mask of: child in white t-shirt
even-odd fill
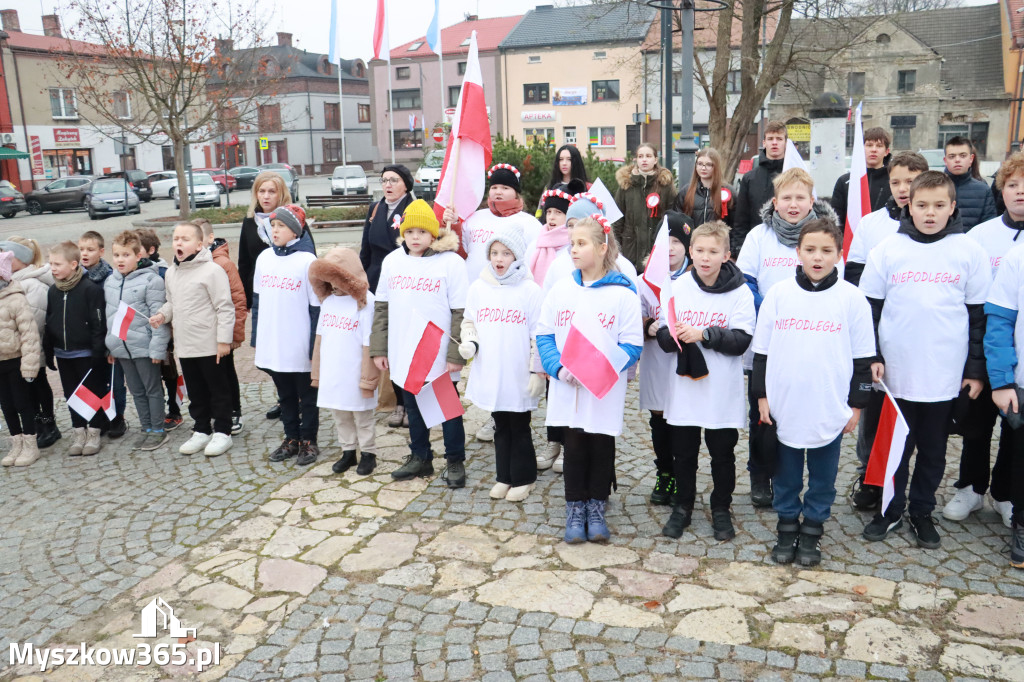
[[[374,409],[377,403],[376,388],[381,374],[370,358],[369,346],[375,298],[368,290],[368,280],[357,253],[351,249],[335,247],[308,267],[310,284],[321,303],[312,361],[311,380],[318,391],[317,406],[332,410],[343,455],[331,468],[336,473],[343,473],[356,464],[357,447],[360,453],[356,474],[369,475],[376,467]]]
[[[838,227],[829,220],[812,220],[801,228],[797,252],[800,263],[795,276],[770,289],[760,308],[752,348],[755,353],[751,392],[758,398],[759,418],[765,425],[776,425],[778,441],[777,463],[773,478],[778,539],[771,556],[778,563],[820,564],[819,543],[836,494],[835,485],[843,434],[852,432],[869,397],[876,348],[869,304],[855,286],[841,279],[836,266],[841,257],[843,237]],[[807,489],[803,491],[806,459]]]
[[[626,371],[640,356],[643,342],[641,308],[633,281],[614,268],[618,247],[609,222],[603,216],[595,215],[577,222],[571,232],[572,259],[577,268],[572,276],[555,284],[544,301],[537,331],[538,350],[545,372],[553,379],[549,385],[546,424],[564,427],[564,478],[567,512],[565,539],[566,543],[607,542],[610,534],[605,518],[606,504],[614,480],[615,438],[621,432],[625,407]],[[563,355],[573,327],[573,339],[585,336],[585,345],[597,346],[602,351],[580,352],[573,362],[585,357],[588,372],[603,366],[618,376],[601,399],[590,392],[563,364]],[[579,329],[588,329],[590,336],[580,333]]]
[[[671,291],[661,293],[666,305],[672,305],[674,328],[670,328],[667,309],[660,311],[660,327],[657,331],[658,350],[672,362],[661,378],[666,384],[664,415],[669,433],[676,491],[673,511],[662,532],[668,537],[679,538],[690,523],[696,495],[696,477],[702,427],[710,456],[713,485],[710,504],[714,536],[717,541],[731,540],[735,535],[730,510],[735,481],[735,447],[738,440],[738,429],[745,425],[742,356],[750,344],[755,320],[753,297],[738,266],[729,260],[729,227],[721,221],[714,221],[695,228],[690,240],[691,270],[672,283]]]
[[[736,261],[747,280],[754,297],[756,309],[772,287],[779,282],[791,279],[799,262],[796,250],[801,227],[812,220],[823,218],[838,224],[836,214],[828,202],[814,199],[814,185],[810,174],[799,168],[792,168],[781,173],[773,180],[774,196],[771,202],[764,205],[761,210],[762,223],[748,232]],[[767,464],[771,459],[770,454],[763,452],[764,426],[760,424],[756,398],[749,392],[748,382],[749,420],[749,444],[747,468],[750,474],[751,500],[755,507],[766,507],[772,504],[771,472]],[[752,357],[749,351],[744,360],[746,369],[750,369]]]
[[[639,277],[638,285],[642,308],[644,336],[644,345],[639,364],[639,393],[640,409],[650,411],[651,438],[655,457],[656,479],[650,498],[651,503],[657,505],[671,505],[676,491],[669,427],[663,415],[669,382],[665,379],[673,373],[675,366],[675,359],[660,348],[657,339],[661,309],[661,300],[652,287],[662,287],[664,282],[649,282]],[[694,225],[690,216],[671,209],[665,215],[669,229],[669,264],[671,281],[675,281],[686,271],[688,263],[687,250]]]
[[[957,188],[946,174],[930,170],[919,175],[911,185],[909,211],[903,213],[898,233],[883,240],[870,254],[859,286],[872,307],[886,383],[909,426],[908,444],[894,478],[895,494],[884,515],[878,512],[862,533],[868,541],[880,541],[902,525],[904,511],[909,511],[911,529],[919,546],[930,549],[941,547],[941,539],[930,516],[936,504],[935,494],[944,473],[950,420],[956,399],[965,388],[970,399],[979,397],[985,376],[983,341],[985,322],[983,308],[991,277],[989,259],[983,248],[965,234],[955,200]],[[912,480],[909,471],[909,460],[915,444],[917,451]]]
[[[390,370],[393,383],[402,388],[405,407],[409,419],[410,453],[405,463],[390,475],[400,481],[434,474],[429,431],[418,406],[416,395],[405,388],[417,339],[413,338],[426,323],[433,323],[443,332],[438,353],[425,378],[428,384],[444,374],[458,373],[465,363],[458,352],[456,344],[449,344],[450,334],[461,326],[468,288],[465,263],[457,254],[458,236],[452,231],[441,228],[431,207],[424,200],[415,200],[405,208],[399,228],[402,244],[383,260],[377,289],[369,352],[379,370]],[[451,489],[465,487],[465,433],[461,415],[443,422],[442,427],[447,467],[442,475]]]
[[[490,491],[490,498],[521,502],[527,498],[537,478],[537,472],[530,420],[544,387],[543,378],[531,372],[531,341],[535,333],[542,298],[540,287],[533,281],[524,257],[526,246],[523,237],[515,227],[500,228],[485,245],[490,255],[490,263],[469,287],[461,330],[460,355],[467,360],[474,359],[466,390],[467,397],[478,407],[491,413],[495,424],[494,443],[496,466],[496,483]]]

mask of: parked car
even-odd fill
[[[237,183],[237,189],[251,189],[255,178],[260,172],[259,168],[248,166],[238,166],[228,170],[229,174],[234,177]]]
[[[291,170],[280,167],[287,164],[267,164],[257,167],[262,171],[267,170],[275,172],[281,175],[289,189],[293,203],[299,203],[299,183],[297,175]]]
[[[28,193],[25,197],[28,212],[33,215],[38,215],[45,211],[51,211],[55,213],[65,209],[78,208],[87,209],[87,196],[90,186],[95,179],[91,176],[82,175],[63,178],[53,181],[41,188]]]
[[[222,168],[195,168],[193,172],[199,172],[208,173],[221,188],[222,193],[228,193],[237,187],[237,180]]]
[[[145,172],[140,170],[130,170],[126,171],[114,171],[101,176],[104,178],[122,178],[126,177],[135,192],[141,200],[147,202],[151,201],[153,197],[153,193],[149,182],[149,178]]]
[[[331,182],[331,195],[356,194],[368,194],[367,178],[364,169],[357,165],[337,166],[333,172]]]
[[[294,168],[290,165],[286,163],[269,163],[260,165],[259,168],[263,170],[273,170],[282,169],[292,171],[294,174]]]
[[[140,198],[135,192],[133,187],[122,178],[101,178],[92,183],[90,190],[85,200],[86,209],[91,220],[96,220],[107,215],[141,213]]]
[[[444,161],[445,155],[445,150],[441,149],[434,149],[427,152],[422,163],[417,170],[414,176],[415,183],[435,184],[439,182]]]
[[[220,187],[208,173],[203,173],[193,172],[193,177],[192,182],[195,195],[195,203],[197,207],[202,205],[219,207],[221,203],[220,198]],[[172,195],[176,209],[180,208],[180,198],[176,192],[176,187]],[[187,202],[187,190],[185,199]]]
[[[157,198],[172,198],[171,189],[177,187],[177,176],[175,171],[170,170],[168,171],[160,171],[148,174],[148,178],[153,196]]]
[[[5,218],[13,218],[19,211],[26,210],[27,205],[24,195],[16,189],[10,183],[5,181],[0,187],[0,214]]]

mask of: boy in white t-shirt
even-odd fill
[[[393,382],[401,387],[406,384],[417,339],[410,339],[427,321],[436,324],[443,332],[438,353],[424,380],[429,383],[446,374],[457,374],[465,364],[455,344],[448,344],[452,333],[461,327],[468,287],[465,262],[457,255],[458,234],[446,229],[441,229],[434,212],[424,200],[415,200],[405,208],[399,228],[402,242],[382,263],[376,296],[370,354],[379,370],[390,369]],[[405,408],[409,419],[410,453],[404,464],[390,474],[394,480],[403,480],[430,476],[434,473],[430,434],[413,393],[402,387]],[[462,415],[443,422],[442,429],[447,465],[442,477],[450,488],[465,488],[465,435]]]
[[[798,562],[805,566],[817,565],[822,557],[818,546],[836,494],[835,485],[843,434],[852,432],[868,399],[876,351],[870,306],[856,287],[842,280],[836,267],[842,255],[843,234],[831,220],[814,220],[804,225],[799,236],[797,275],[770,289],[760,309],[752,347],[755,354],[752,381],[762,423],[777,428],[778,447],[773,506],[778,516],[778,538],[771,557],[778,563]],[[807,490],[803,491],[805,460],[807,473]]]
[[[356,464],[357,447],[360,452],[356,474],[369,475],[376,467],[374,409],[377,402],[376,389],[381,375],[370,358],[369,343],[375,298],[369,290],[368,280],[357,253],[351,249],[336,247],[310,265],[309,274],[310,285],[321,303],[312,360],[311,379],[318,392],[317,405],[332,410],[343,455],[331,468],[336,473],[343,473]]]
[[[754,329],[755,314],[752,295],[740,270],[730,259],[728,226],[719,220],[698,226],[691,235],[690,252],[694,267],[673,282],[670,291],[661,293],[665,304],[674,306],[675,329],[669,329],[667,310],[659,311],[660,326],[657,331],[658,351],[670,359],[672,365],[659,378],[665,385],[664,416],[669,435],[676,490],[673,511],[662,532],[667,537],[679,538],[690,523],[696,495],[696,477],[702,427],[710,456],[713,485],[710,504],[714,536],[717,541],[731,540],[735,535],[730,510],[735,481],[735,449],[739,429],[745,425],[742,356],[749,346]],[[647,357],[641,356],[641,371]]]
[[[1004,421],[995,463],[990,470],[991,454],[991,442],[998,411],[992,400],[992,388],[987,381],[978,399],[971,402],[960,429],[963,439],[958,478],[954,485],[956,492],[943,508],[942,513],[945,518],[956,521],[963,521],[973,512],[983,508],[985,491],[991,492],[992,508],[1000,515],[1005,526],[1009,528],[1012,522],[1012,508],[1009,476],[1005,475],[1008,466],[1010,429]],[[977,225],[967,233],[968,237],[979,243],[988,254],[993,277],[997,276],[1002,261],[1012,249],[1024,242],[1024,153],[1017,152],[1004,162],[996,175],[995,186],[1002,195],[1006,210],[1002,215]]]
[[[857,287],[871,250],[885,238],[897,232],[902,211],[909,204],[911,183],[919,175],[929,169],[927,159],[915,152],[900,152],[892,156],[888,168],[889,185],[891,196],[884,206],[862,218],[854,234],[844,267],[844,279]],[[868,404],[863,411],[859,424],[856,452],[859,463],[858,469],[859,475],[854,484],[851,500],[855,508],[866,511],[878,509],[881,503],[882,487],[864,484],[863,480],[883,404],[884,392],[880,390],[873,390]]]
[[[774,196],[771,202],[764,205],[761,210],[762,223],[748,232],[736,261],[747,280],[754,297],[756,309],[774,284],[792,278],[798,263],[796,249],[801,228],[813,219],[824,218],[838,224],[836,214],[828,202],[814,199],[814,184],[810,174],[799,168],[792,168],[781,173],[773,180]],[[749,452],[747,468],[750,475],[751,501],[755,507],[769,507],[772,503],[771,471],[765,463],[771,460],[770,453],[763,452],[764,428],[759,422],[757,402],[750,390],[748,381],[749,429]],[[751,356],[749,352],[745,358],[745,369],[750,369]]]
[[[941,539],[930,516],[935,506],[935,493],[943,476],[950,421],[955,400],[964,388],[969,398],[976,399],[982,390],[985,373],[983,342],[985,323],[983,307],[991,277],[989,259],[983,248],[965,234],[955,200],[956,188],[946,174],[927,170],[912,182],[909,209],[903,213],[898,233],[883,240],[870,254],[859,286],[872,306],[885,381],[907,422],[910,432],[900,465],[894,477],[895,494],[884,516],[878,512],[862,533],[870,541],[881,541],[901,525],[908,500],[907,483],[910,478],[909,503],[910,526],[919,546],[930,549],[941,547]],[[913,478],[909,473],[909,459],[915,445],[917,449]],[[882,379],[880,366],[874,378]]]

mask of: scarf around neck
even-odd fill
[[[530,270],[522,260],[516,260],[508,269],[504,276],[498,276],[494,269],[492,264],[488,263],[488,268],[498,285],[503,286],[512,286],[517,284],[530,276]]]
[[[488,199],[488,206],[492,213],[499,217],[508,217],[516,214],[522,211],[523,205],[521,197],[497,201]]]
[[[55,285],[60,291],[67,292],[76,287],[81,280],[85,272],[83,268],[79,267],[65,280],[55,279]]]
[[[816,219],[815,211],[812,208],[811,212],[804,218],[796,224],[792,224],[787,221],[775,210],[771,217],[771,226],[779,242],[786,246],[795,248],[798,244],[800,231],[805,224],[811,220]]]
[[[543,283],[547,271],[551,264],[563,248],[570,243],[569,228],[564,224],[546,231],[542,231],[537,238],[529,267],[535,281],[539,283]]]
[[[271,213],[265,213],[255,212],[254,217],[257,227],[257,233],[261,241],[268,245],[273,244],[270,236],[270,228],[271,230],[270,219]]]

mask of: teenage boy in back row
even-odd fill
[[[910,478],[909,503],[910,526],[919,546],[933,550],[942,544],[931,516],[935,506],[935,493],[944,473],[949,424],[955,400],[964,388],[972,400],[980,395],[985,377],[983,341],[985,322],[983,309],[991,277],[986,251],[966,235],[956,204],[956,187],[944,173],[929,171],[920,174],[911,185],[909,206],[902,212],[898,233],[887,238],[871,251],[859,285],[871,304],[879,347],[879,362],[872,366],[873,379],[885,381],[909,426],[909,435],[895,479],[895,495],[884,515],[878,512],[862,533],[870,541],[881,541],[901,526],[908,501],[907,484]],[[909,472],[909,458],[916,443],[917,453],[912,479]]]

